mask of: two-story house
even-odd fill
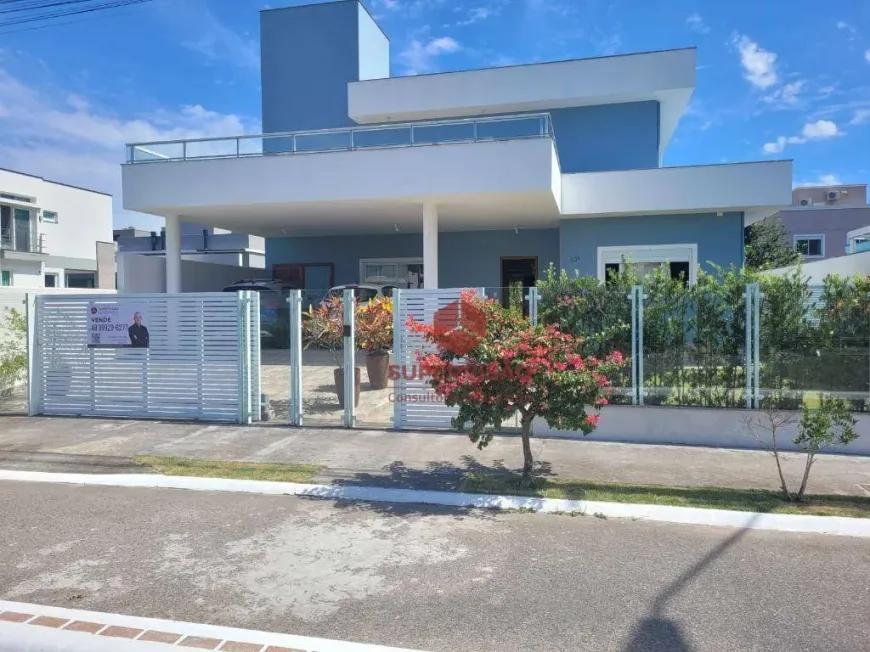
[[[124,207],[166,217],[167,289],[180,289],[181,222],[185,220],[265,236],[267,265],[276,275],[307,289],[324,289],[334,284],[370,282],[412,287],[503,287],[518,280],[531,284],[551,265],[602,278],[627,257],[647,267],[670,263],[673,274],[688,272],[693,280],[698,264],[742,265],[743,228],[791,202],[792,168],[790,160],[662,168],[662,158],[695,87],[696,51],[685,49],[391,78],[389,40],[363,5],[354,0],[261,11],[262,134],[198,140],[130,144],[123,169]]]
[[[112,240],[112,196],[104,193],[72,186],[15,171],[0,169],[0,286],[30,289],[53,288],[115,288],[114,247]]]
[[[788,232],[790,240],[794,247],[803,254],[805,260],[812,261],[841,256],[850,252],[847,246],[850,232],[870,226],[870,206],[867,202],[867,186],[862,184],[850,185],[795,187],[790,207],[784,208],[772,217],[781,220]]]

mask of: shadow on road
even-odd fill
[[[621,652],[693,652],[694,648],[690,645],[679,624],[665,615],[665,610],[671,600],[696,578],[702,574],[706,568],[733,546],[747,533],[758,516],[756,515],[747,527],[741,529],[729,536],[659,593],[651,604],[648,614],[638,622],[632,632],[630,640]]]
[[[409,467],[402,461],[394,461],[377,472],[353,472],[343,473],[338,470],[328,470],[317,480],[337,486],[364,486],[397,489],[412,489],[434,491],[458,491],[465,476],[470,473],[478,473],[493,476],[503,475],[507,478],[515,478],[522,469],[510,469],[499,459],[490,464],[483,464],[471,456],[462,456],[460,464],[446,461],[429,461],[424,468]],[[365,509],[392,516],[405,516],[413,514],[472,515],[481,517],[491,515],[493,511],[463,507],[439,507],[416,503],[365,503]],[[535,474],[540,477],[553,476],[550,462],[536,462]],[[337,507],[361,504],[354,501],[335,501]]]

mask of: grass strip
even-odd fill
[[[721,509],[739,511],[785,514],[800,514],[870,518],[870,497],[830,495],[807,495],[802,503],[786,502],[779,492],[759,489],[741,489],[717,487],[682,487],[593,482],[558,478],[536,478],[532,487],[526,486],[519,475],[504,473],[466,472],[457,490],[470,493],[525,496],[594,501]],[[165,475],[310,483],[323,468],[319,465],[304,465],[207,460],[172,457],[138,456],[133,460]]]
[[[519,475],[468,472],[459,486],[460,491],[474,493],[527,496],[594,501],[707,508],[766,513],[856,517],[870,519],[870,497],[831,495],[807,495],[802,503],[787,502],[777,491],[712,487],[680,487],[615,483],[601,483],[555,478],[536,478],[533,487],[524,486]]]
[[[276,481],[308,483],[323,469],[318,465],[306,465],[207,460],[174,457],[136,456],[133,461],[149,467],[158,473],[165,475],[233,479]]]

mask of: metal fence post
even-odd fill
[[[530,287],[527,298],[529,302],[529,317],[530,323],[534,326],[538,326],[538,306],[539,296],[537,287]]]
[[[639,405],[644,405],[644,307],[645,296],[642,284],[633,287],[638,296],[637,303],[637,393]]]
[[[745,387],[745,405],[746,409],[752,409],[752,394],[751,390],[752,382],[752,342],[753,344],[752,331],[753,318],[752,309],[752,295],[751,284],[747,284],[745,288],[745,346],[744,365]]]
[[[754,282],[753,329],[753,406],[756,410],[760,408],[761,395],[760,386],[760,322],[761,300],[764,295],[760,292],[760,285]]]
[[[637,383],[636,385],[637,372],[637,302],[636,298],[637,294],[633,286],[631,292],[627,297],[631,302],[631,395],[631,401],[632,405],[637,405]]]
[[[244,369],[243,383],[245,395],[245,403],[244,424],[250,424],[252,420],[252,398],[251,394],[252,378],[252,369],[251,350],[252,346],[251,337],[251,313],[253,301],[251,296],[252,291],[242,291],[243,313],[243,334],[244,355],[243,359]]]
[[[28,416],[36,416],[42,412],[42,394],[43,378],[41,362],[42,351],[39,345],[40,341],[37,331],[38,319],[38,294],[26,294],[27,344],[28,365],[27,370],[28,394]]]
[[[289,423],[293,426],[303,426],[302,388],[302,327],[301,323],[302,303],[302,290],[290,290],[288,300],[289,308],[289,339],[290,357],[289,380]]]
[[[344,362],[344,426],[350,428],[355,427],[355,402],[356,398],[355,391],[356,358],[355,343],[355,291],[346,289],[343,293],[343,304],[344,322],[343,326]]]
[[[402,333],[404,325],[401,319],[401,312],[402,290],[398,288],[393,291],[393,359],[396,365],[396,368],[400,373],[404,366],[404,354]],[[398,430],[404,429],[401,407],[401,398],[395,394],[400,382],[399,380],[393,380],[393,427]]]

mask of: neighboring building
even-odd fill
[[[779,218],[786,227],[792,244],[800,251],[807,262],[841,256],[847,253],[848,232],[870,225],[870,206],[867,202],[867,185],[838,185],[837,186],[797,187],[792,191],[792,205],[783,209],[771,218]]]
[[[263,237],[234,233],[221,229],[210,228],[190,223],[182,223],[181,244],[182,259],[251,268],[265,269],[265,242]],[[166,237],[165,228],[158,233],[129,228],[114,231],[114,239],[119,254],[131,253],[153,256],[165,256]]]
[[[662,156],[695,87],[696,51],[688,49],[391,78],[388,38],[358,0],[261,11],[262,135],[202,141],[129,144],[128,161],[122,170],[125,208],[166,217],[166,284],[169,292],[181,289],[182,219],[266,237],[266,261],[277,276],[312,291],[350,282],[390,283],[406,287],[499,287],[518,280],[530,286],[552,265],[602,278],[628,256],[647,267],[669,262],[673,274],[687,271],[693,280],[698,264],[742,265],[744,227],[789,204],[793,171],[790,160],[661,168]]]
[[[37,289],[48,287],[91,288],[114,288],[114,248],[112,242],[112,195],[44,179],[40,177],[0,168],[0,286]]]

